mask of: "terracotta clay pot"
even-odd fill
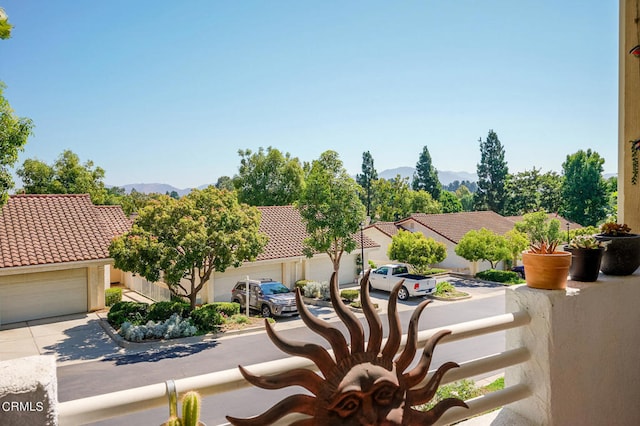
[[[551,254],[538,254],[527,252],[523,252],[522,257],[522,262],[524,267],[527,286],[534,288],[541,289],[558,290],[565,289],[569,273],[569,269],[571,264],[571,253],[564,251],[557,251]]]

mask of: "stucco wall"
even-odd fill
[[[626,425],[637,424],[640,417],[640,406],[637,402],[640,385],[639,349],[640,335],[640,310],[637,305],[640,298],[640,272],[628,277],[613,277],[601,275],[596,283],[569,282],[568,290],[551,291],[531,289],[523,285],[506,289],[507,311],[527,310],[532,318],[530,326],[507,331],[507,350],[525,345],[531,351],[531,360],[520,366],[508,368],[505,375],[505,386],[523,382],[532,387],[533,397],[508,405],[510,409],[538,424],[553,425],[598,425],[613,424]]]
[[[364,229],[364,234],[369,238],[379,244],[379,247],[366,251],[365,256],[365,268],[368,268],[368,260],[373,261],[377,266],[389,263],[391,263],[391,259],[388,258],[387,253],[388,248],[391,244],[392,238],[385,234],[374,228],[370,228],[365,230]]]

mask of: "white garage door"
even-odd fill
[[[0,324],[4,324],[82,312],[87,312],[87,277],[86,268],[68,270],[26,274],[0,277]]]

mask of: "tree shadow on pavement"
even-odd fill
[[[119,354],[106,356],[101,360],[107,362],[114,362],[115,365],[121,365],[134,364],[142,362],[156,362],[167,359],[180,358],[195,354],[207,349],[215,347],[219,343],[211,342],[205,342],[190,344],[177,344],[173,346],[158,348],[154,348],[139,352],[128,354]]]
[[[90,320],[83,324],[70,327],[61,331],[53,332],[48,336],[46,331],[40,331],[41,335],[34,336],[37,342],[45,342],[54,338],[55,342],[42,347],[42,355],[55,355],[58,362],[90,360],[100,358],[105,354],[113,353],[119,349],[108,334],[101,327],[98,320]],[[64,338],[60,339],[59,334],[63,332]]]
[[[496,282],[484,281],[474,279],[464,278],[454,278],[447,280],[456,287],[463,288],[496,288],[505,287],[505,285],[501,283]]]

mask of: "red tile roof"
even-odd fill
[[[568,223],[570,229],[579,229],[584,227],[577,223],[568,220],[562,217],[555,213],[548,213],[547,216],[551,219],[558,219],[561,223],[561,228],[565,230]],[[506,218],[510,220],[515,223],[523,220],[523,216],[507,216]]]
[[[514,222],[492,211],[475,211],[473,212],[465,212],[438,214],[428,214],[420,213],[411,215],[410,217],[396,222],[397,225],[404,225],[407,221],[414,220],[456,244],[457,244],[468,231],[485,228],[501,235],[514,228]]]
[[[96,209],[111,236],[115,237],[129,231],[131,228],[133,221],[125,215],[120,205],[105,205],[101,206],[95,206]]]
[[[10,197],[0,214],[0,268],[89,260],[108,259],[108,245],[113,237],[128,231],[132,223],[124,214],[120,206],[96,206],[91,203],[89,195],[56,195],[15,195]],[[308,236],[298,210],[291,206],[258,207],[262,214],[260,231],[268,235],[269,241],[263,252],[255,260],[268,260],[303,256],[303,240]],[[364,248],[378,247],[377,243],[365,236],[364,241]],[[360,236],[358,232],[354,237],[360,248]]]
[[[375,222],[366,228],[374,228],[378,230],[387,236],[392,237],[397,234],[400,228],[393,222]]]
[[[93,206],[88,194],[79,195],[54,194],[50,195],[11,195],[0,212],[0,268],[26,266],[77,261],[108,259],[108,246],[113,237],[130,229],[130,223],[119,206]]]
[[[260,226],[260,231],[269,236],[269,241],[263,252],[257,257],[257,261],[283,258],[304,256],[303,251],[303,240],[308,237],[306,229],[298,210],[292,206],[268,206],[264,207],[258,207],[262,215]],[[378,247],[377,243],[365,236],[364,237],[364,247],[369,248]],[[360,236],[358,232],[354,237],[360,248]]]

